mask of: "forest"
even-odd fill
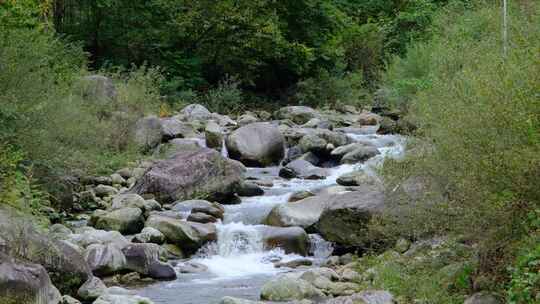
[[[540,303],[540,3],[534,0],[47,0],[0,0],[0,267],[17,262],[43,265],[50,288],[64,297],[43,298],[43,289],[27,299],[0,272],[0,304],[148,303],[165,304],[216,304],[214,298],[195,297],[192,303],[154,296],[152,287],[132,287],[139,299],[105,292],[95,297],[80,292],[93,277],[106,287],[116,286],[104,278],[137,273],[141,282],[153,272],[130,266],[128,247],[117,248],[129,265],[117,271],[94,269],[88,257],[95,246],[62,236],[91,267],[87,283],[64,277],[36,255],[21,252],[18,243],[28,242],[31,248],[54,247],[8,231],[14,214],[49,240],[60,225],[72,236],[85,234],[72,223],[84,220],[86,226],[137,237],[150,227],[162,235],[161,248],[174,243],[191,269],[202,263],[208,273],[216,276],[212,255],[201,257],[214,242],[222,251],[224,239],[235,244],[228,233],[240,223],[243,237],[260,226],[283,229],[298,228],[312,240],[314,234],[331,243],[335,251],[319,266],[313,253],[298,252],[318,267],[292,278],[272,273],[271,281],[255,286],[258,292],[241,301],[220,286],[221,304],[249,304],[259,300],[293,303],[420,303],[511,304]],[[181,242],[166,233],[178,227],[166,212],[185,212],[180,202],[201,199],[219,210],[220,217],[198,205],[182,223],[196,222]],[[199,177],[208,183],[197,180],[176,186],[173,195],[166,188],[179,181],[178,175],[154,184],[164,173],[149,176],[162,167],[183,165],[194,166],[180,180]],[[259,222],[229,220],[246,203],[266,214]],[[118,224],[111,214],[116,210],[138,209],[137,221]],[[141,205],[117,208],[121,195],[140,195]],[[292,296],[278,284],[293,284],[298,277],[309,283]],[[328,267],[338,278],[307,279],[307,273]],[[307,213],[320,212],[310,224],[291,207],[297,200]],[[381,294],[378,301],[361,298],[366,290],[381,290],[392,296],[390,300]],[[381,195],[381,210],[360,205]],[[212,237],[187,240],[202,229],[213,230]],[[288,186],[291,190],[284,202],[263,203],[282,195]],[[280,263],[291,269],[289,248],[280,248],[286,251]],[[355,205],[332,213],[332,204]],[[141,204],[154,200],[158,207],[149,211]],[[243,147],[263,145],[257,152],[244,152]],[[235,257],[254,254],[235,247]],[[156,243],[129,239],[128,244]],[[253,160],[252,153],[268,153]],[[403,155],[391,156],[401,146]],[[202,140],[202,150],[192,150]],[[219,250],[217,257],[231,258]],[[266,255],[255,268],[266,264]],[[266,247],[256,254],[270,254]],[[172,265],[170,257],[159,262]],[[175,266],[175,280],[182,272]],[[265,167],[262,173],[252,167]]]

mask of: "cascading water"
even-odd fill
[[[180,274],[178,280],[170,283],[160,283],[144,288],[140,293],[150,298],[157,304],[204,304],[218,303],[223,296],[233,296],[256,300],[258,296],[260,287],[271,276],[287,269],[275,268],[273,262],[278,261],[285,262],[300,256],[288,254],[279,249],[265,250],[261,231],[265,228],[262,223],[274,206],[286,203],[293,192],[308,190],[308,191],[335,185],[339,176],[357,170],[361,170],[376,176],[377,172],[376,168],[380,166],[385,158],[399,158],[403,155],[404,145],[404,138],[397,135],[347,134],[354,142],[365,142],[376,146],[379,150],[380,154],[361,164],[353,165],[341,165],[330,169],[330,175],[324,180],[307,180],[297,179],[285,180],[278,177],[279,168],[248,168],[248,176],[273,182],[273,186],[264,188],[265,195],[257,197],[243,198],[240,205],[225,205],[225,214],[223,222],[216,225],[218,242],[208,245],[189,261],[204,265],[208,268],[207,272],[195,274]],[[310,238],[310,254],[315,263],[322,261],[332,253],[332,244],[326,241],[320,235],[312,234]],[[228,157],[225,145],[223,145],[221,154]]]

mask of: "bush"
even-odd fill
[[[224,80],[222,80],[216,88],[212,88],[199,97],[202,104],[204,104],[210,111],[224,114],[229,113],[240,113],[243,109],[242,100],[243,102],[242,92],[240,88],[240,81],[231,76],[227,76]]]
[[[538,4],[531,1],[524,1],[511,6],[510,47],[507,57],[503,56],[500,32],[501,26],[500,7],[484,3],[474,10],[463,12],[460,6],[447,6],[437,17],[432,28],[433,39],[411,46],[405,59],[396,59],[390,66],[385,81],[395,101],[400,102],[410,110],[410,119],[419,126],[417,143],[410,147],[409,156],[403,161],[385,163],[384,171],[390,192],[411,177],[422,178],[426,188],[421,197],[412,200],[416,205],[406,214],[391,217],[386,223],[389,237],[396,231],[417,237],[441,234],[460,234],[470,241],[479,243],[479,274],[485,274],[499,282],[507,279],[506,267],[515,255],[515,243],[528,234],[524,220],[528,212],[537,208],[540,197],[540,190],[536,181],[540,180],[540,111],[538,95],[540,63],[537,58],[540,39]],[[441,193],[436,200],[429,196],[434,191]],[[400,205],[400,198],[392,202]]]
[[[361,107],[367,105],[366,94],[363,85],[363,80],[361,74],[357,73],[349,73],[339,76],[334,75],[323,69],[316,78],[310,78],[298,83],[297,92],[295,96],[296,100],[301,104],[316,107],[322,107],[335,108],[340,105],[349,104]]]

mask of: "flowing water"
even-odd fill
[[[206,266],[209,271],[192,274],[179,274],[177,280],[170,282],[159,282],[138,290],[138,294],[149,298],[157,304],[217,304],[224,295],[254,300],[258,299],[261,286],[273,276],[280,272],[290,271],[290,269],[274,268],[273,262],[278,261],[286,262],[300,257],[293,254],[285,254],[281,249],[264,250],[261,231],[264,227],[261,223],[275,205],[286,203],[294,192],[305,190],[313,190],[337,184],[336,179],[343,174],[357,170],[362,170],[375,175],[376,169],[386,157],[399,158],[403,153],[404,139],[400,136],[367,134],[362,135],[348,134],[351,139],[360,142],[369,142],[377,146],[381,154],[362,164],[354,165],[342,165],[331,169],[331,175],[322,180],[281,179],[278,175],[279,167],[261,168],[248,168],[247,176],[274,182],[272,187],[264,187],[265,195],[256,197],[243,198],[240,205],[225,205],[225,216],[222,223],[217,224],[218,237],[216,243],[210,244],[189,260]],[[311,247],[310,256],[316,264],[329,256],[332,252],[332,246],[317,235],[310,235]],[[224,148],[222,154],[227,155]]]

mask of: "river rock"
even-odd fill
[[[206,272],[208,271],[208,267],[202,264],[194,262],[187,262],[179,265],[177,267],[180,273],[201,273]]]
[[[379,122],[382,118],[382,117],[374,113],[367,112],[363,112],[359,115],[358,119],[358,123],[359,123],[362,125],[368,125],[373,126],[379,124]]]
[[[324,152],[328,143],[325,140],[314,134],[309,134],[301,138],[299,142],[299,147],[301,148],[303,152],[309,152],[320,153]]]
[[[350,186],[371,185],[375,185],[380,183],[379,179],[375,176],[371,175],[364,171],[355,171],[348,173],[344,174],[337,178],[336,182],[340,185],[345,186]]]
[[[319,196],[313,196],[294,202],[283,204],[281,204],[274,206],[264,222],[268,225],[280,227],[285,227],[298,226],[304,228],[308,228],[315,224],[319,219],[326,205],[334,199],[333,195],[323,195]]]
[[[181,121],[175,117],[170,117],[168,118],[160,118],[161,130],[162,141],[169,141],[176,138],[183,138],[196,137],[199,135],[192,126],[186,123]]]
[[[63,304],[80,304],[82,303],[78,300],[68,295],[64,295],[61,300],[60,303]]]
[[[278,128],[271,124],[267,123],[254,123],[242,127],[236,130],[227,137],[226,143],[230,158],[238,160],[246,165],[263,167],[278,164],[284,156],[284,138]]]
[[[113,197],[112,204],[112,209],[133,208],[138,208],[144,210],[145,208],[145,200],[140,195],[131,193],[127,193],[123,194],[119,194]]]
[[[56,304],[60,303],[61,295],[57,289],[52,284],[46,270],[40,265],[15,260],[5,254],[0,252],[0,302],[8,304],[15,304],[19,303],[32,304]]]
[[[103,282],[99,278],[95,277],[91,277],[81,286],[77,292],[77,295],[81,300],[90,302],[96,299],[103,294],[104,294],[107,288]]]
[[[106,294],[101,296],[92,304],[154,304],[150,299],[134,295],[124,295],[110,294]]]
[[[288,106],[280,109],[274,114],[277,119],[288,119],[292,121],[297,124],[303,124],[307,123],[311,119],[319,116],[318,112],[312,108],[305,106]]]
[[[294,193],[289,197],[288,202],[296,202],[315,195],[313,192],[309,191],[299,191]]]
[[[211,115],[210,111],[203,106],[199,104],[191,104],[181,109],[181,114],[188,120],[205,120],[211,117]]]
[[[188,216],[187,220],[192,222],[203,223],[215,223],[219,220],[218,219],[208,214],[200,212],[193,212]]]
[[[205,138],[207,147],[216,149],[217,150],[221,151],[223,145],[224,137],[224,133],[221,127],[215,122],[211,120],[207,122],[205,129]]]
[[[263,304],[263,302],[247,300],[243,299],[226,296],[227,297],[223,297],[219,303],[222,304]]]
[[[317,167],[305,160],[301,159],[297,159],[282,167],[279,172],[279,176],[285,178],[290,178],[313,179],[323,179],[330,175],[328,169]]]
[[[46,270],[54,285],[63,293],[70,293],[77,290],[91,275],[90,269],[84,261],[82,254],[64,241],[59,240],[52,238],[37,231],[33,225],[24,219],[20,218],[18,214],[10,210],[0,207],[0,250],[12,256],[18,256],[31,263],[42,265]]]
[[[302,127],[307,128],[314,128],[327,129],[331,130],[333,127],[332,123],[330,121],[318,118],[313,118],[309,120],[309,121],[302,125]]]
[[[346,296],[334,298],[326,301],[324,304],[352,304],[356,303],[369,304],[395,304],[395,301],[393,295],[387,291],[375,290],[366,290],[368,291],[363,291],[350,296]]]
[[[259,228],[261,231],[264,244],[267,249],[280,248],[284,250],[287,254],[294,253],[306,256],[308,255],[309,243],[309,239],[307,233],[301,227],[285,227],[287,228],[277,227],[263,226]]]
[[[278,301],[288,301],[306,299],[324,298],[324,294],[318,289],[311,284],[292,275],[281,275],[264,284],[261,291],[261,300]]]
[[[145,150],[153,148],[157,146],[162,140],[163,135],[163,131],[160,119],[156,116],[153,115],[151,116],[144,117],[138,120],[135,126],[134,135],[134,141],[140,148]]]
[[[264,194],[264,190],[258,185],[250,182],[245,182],[240,185],[240,186],[237,192],[238,195],[244,197],[262,196]]]
[[[381,153],[379,151],[376,147],[368,146],[363,146],[357,148],[350,152],[344,155],[341,159],[341,163],[344,164],[352,164],[365,161]]]
[[[124,234],[131,234],[140,232],[144,226],[144,220],[141,209],[135,208],[123,208],[121,209],[114,210],[103,215],[97,217],[95,225],[96,229],[111,230],[118,231]]]
[[[304,258],[302,259],[296,259],[286,262],[279,262],[274,264],[275,267],[278,268],[286,267],[287,268],[297,268],[303,266],[311,266],[313,263],[314,262],[310,259]]]
[[[357,191],[332,196],[326,205],[319,219],[315,225],[317,230],[325,240],[337,243],[344,246],[351,246],[355,247],[368,245],[371,240],[368,231],[367,225],[374,214],[382,213],[384,206],[384,195],[381,187],[371,186],[364,185]]]
[[[112,244],[103,245],[101,244],[92,244],[86,249],[85,254],[85,260],[95,275],[101,276],[113,274],[125,269],[126,265],[126,259],[120,248],[119,248]]]
[[[115,188],[111,186],[105,185],[99,184],[101,185],[96,186],[94,189],[95,194],[99,197],[103,197],[115,195],[118,193],[118,190]]]
[[[78,233],[70,235],[68,240],[73,243],[83,248],[87,248],[89,246],[93,244],[112,244],[119,248],[122,248],[127,245],[129,241],[117,231],[112,231],[98,230],[91,227],[84,227],[84,229],[78,230]]]
[[[214,225],[210,224],[201,224],[167,217],[158,215],[151,215],[146,222],[146,226],[154,228],[163,233],[169,242],[176,244],[184,250],[191,252],[195,251],[201,247],[205,242],[216,240],[216,229]]]
[[[137,243],[152,243],[160,245],[164,243],[165,239],[165,236],[159,231],[158,230],[151,227],[145,227],[139,234],[135,235],[132,241],[132,242]]]
[[[189,200],[185,201],[177,202],[173,205],[172,210],[187,213],[198,212],[207,214],[219,219],[223,219],[225,209],[221,204],[217,203],[213,203],[208,201],[202,200]]]
[[[144,244],[132,244],[125,247],[121,250],[126,258],[126,269],[137,272],[141,274],[155,279],[164,280],[171,280],[176,279],[176,274],[173,268],[169,265],[160,261],[160,257],[162,254],[161,247],[155,244],[146,243]]]
[[[195,151],[180,152],[165,160],[159,161],[152,165],[136,183],[133,187],[131,191],[140,195],[149,194],[153,194],[157,200],[163,203],[190,199],[195,197],[213,200],[222,201],[231,197],[243,180],[243,174],[246,168],[237,162],[225,158],[218,152],[214,150],[206,148],[201,148]]]
[[[158,159],[165,159],[170,158],[176,154],[182,152],[193,152],[198,150],[204,147],[203,143],[199,139],[191,138],[187,139],[181,138],[176,138],[166,143],[159,145],[155,151],[153,156]]]
[[[244,126],[252,123],[259,122],[259,119],[256,117],[250,114],[247,113],[242,115],[237,118],[237,123],[238,121],[239,126]]]

